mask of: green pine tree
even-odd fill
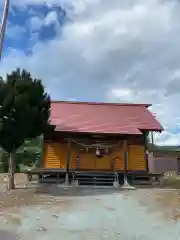
[[[8,189],[14,189],[14,181],[15,161],[14,157],[17,150],[25,141],[25,140],[35,138],[40,135],[49,130],[53,130],[49,124],[50,108],[50,96],[46,93],[42,84],[41,80],[32,78],[31,74],[24,70],[18,69],[7,75],[6,79],[0,79],[0,144],[4,150],[8,153],[8,174],[9,178]]]

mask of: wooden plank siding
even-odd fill
[[[146,170],[146,166],[145,151],[145,147],[141,145],[129,145],[128,148],[128,170],[133,171],[131,170],[141,171]]]
[[[44,168],[50,168],[48,169],[55,168],[66,168],[66,160],[67,144],[63,143],[55,142],[48,142],[50,143],[45,143],[44,154]]]

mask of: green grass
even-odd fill
[[[168,177],[168,179],[164,179],[163,186],[164,187],[170,187],[171,188],[180,189],[180,176],[176,176],[172,177]]]

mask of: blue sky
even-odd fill
[[[2,76],[18,67],[27,69],[34,77],[41,78],[48,92],[53,99],[73,100],[152,103],[152,111],[156,113],[157,117],[165,129],[164,133],[155,137],[157,143],[164,144],[180,144],[180,116],[177,110],[180,97],[180,16],[180,2],[176,0],[132,0],[59,0],[46,0],[45,4],[43,0],[10,0],[11,4],[5,40],[3,57],[0,67],[0,72]],[[0,13],[2,13],[2,1],[0,7]]]
[[[58,15],[56,15],[59,26],[63,25],[65,21],[66,15],[64,10],[60,6],[54,7],[49,7],[45,5],[32,5],[25,8],[19,8],[16,6],[11,6],[8,19],[8,30],[7,28],[8,33],[5,39],[5,43],[4,54],[8,53],[9,49],[13,48],[17,49],[22,50],[27,54],[31,54],[31,49],[36,42],[39,41],[43,42],[48,41],[52,39],[56,36],[56,21],[47,23],[49,24],[43,25],[37,29],[32,29],[32,26],[28,23],[34,18],[43,19],[47,17],[52,11]],[[18,36],[13,36],[16,35]]]

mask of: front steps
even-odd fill
[[[74,175],[73,179],[76,184],[76,185],[83,186],[111,186],[118,187],[119,183],[118,176],[118,174],[112,173],[104,173],[95,172],[91,173],[74,173]]]

